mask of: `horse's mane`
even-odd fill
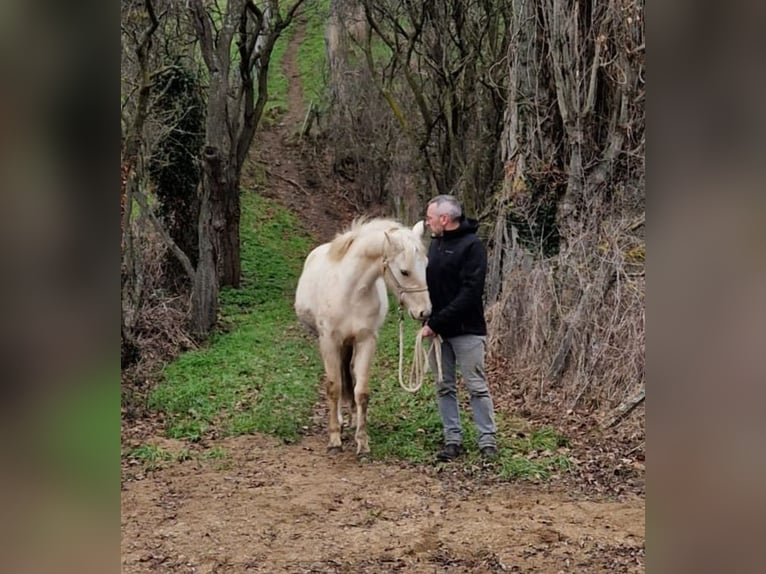
[[[370,219],[363,216],[353,220],[349,227],[346,231],[340,233],[331,241],[328,256],[335,260],[339,260],[344,257],[354,243],[363,241],[369,234],[373,234],[381,232],[392,232],[404,228],[401,223],[392,219],[379,217]]]

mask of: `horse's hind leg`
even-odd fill
[[[335,452],[341,450],[340,400],[341,390],[341,377],[339,349],[331,340],[324,338],[320,340],[320,348],[325,367],[326,381],[326,390],[328,409],[328,426],[329,436],[328,451]]]
[[[355,436],[357,447],[357,455],[361,457],[369,454],[370,450],[367,429],[367,411],[369,396],[369,388],[368,384],[371,364],[376,347],[376,341],[374,337],[360,342],[356,345],[353,364],[354,380],[354,394],[356,405],[356,431]]]
[[[356,408],[354,396],[354,386],[352,369],[351,367],[354,349],[352,345],[343,345],[341,352],[341,379],[342,383],[341,392],[341,406],[348,408],[349,418],[349,427],[355,427],[355,412]],[[339,421],[342,428],[343,425],[342,407],[339,411]]]

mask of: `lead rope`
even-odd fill
[[[421,388],[430,365],[428,359],[431,353],[435,351],[436,373],[436,380],[441,382],[442,374],[441,347],[441,337],[437,335],[433,337],[431,345],[427,352],[424,348],[422,335],[419,331],[416,337],[413,360],[408,383],[404,384],[403,375],[404,346],[403,343],[404,335],[403,328],[404,318],[401,306],[399,309],[399,370],[398,368],[399,382],[401,388],[408,392],[415,393]]]

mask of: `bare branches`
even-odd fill
[[[645,385],[642,385],[638,391],[632,396],[624,401],[613,411],[609,415],[602,423],[602,428],[609,429],[615,427],[632,411],[645,400]]]
[[[144,5],[149,17],[149,25],[145,28],[135,49],[139,68],[137,74],[140,79],[136,109],[132,119],[127,128],[122,157],[122,166],[125,172],[125,183],[121,193],[122,211],[121,230],[121,267],[122,275],[121,296],[122,318],[121,329],[123,336],[131,339],[133,335],[133,328],[143,295],[144,275],[140,255],[137,251],[131,223],[134,196],[140,180],[144,179],[143,163],[139,157],[143,130],[147,115],[151,85],[149,66],[149,53],[153,36],[159,25],[151,0],[145,0]],[[131,345],[132,341],[123,341],[123,345]]]
[[[485,144],[499,134],[499,108],[494,104],[503,97],[505,89],[492,69],[493,63],[504,56],[506,37],[502,14],[507,10],[510,0],[499,2],[450,0],[438,3],[421,1],[398,2],[391,0],[376,2],[361,0],[368,32],[356,41],[367,65],[366,71],[407,143],[418,156],[412,159],[428,179],[427,186],[440,193],[455,192],[471,207],[476,203],[477,190],[490,188],[495,159]]]
[[[145,193],[139,189],[135,189],[133,196],[139,204],[142,210],[142,213],[146,215],[152,223],[162,240],[178,259],[190,279],[194,280],[195,270],[188,256],[180,249],[156,214],[154,210],[149,204]]]
[[[214,31],[211,18],[204,6],[202,0],[190,0],[190,9],[192,16],[192,20],[197,34],[197,38],[200,44],[201,53],[206,64],[211,71],[216,68],[216,64],[213,58],[215,52],[214,45]]]
[[[644,311],[645,307],[644,244],[637,232],[643,224],[643,218],[606,217],[603,213],[595,232],[585,232],[570,241],[567,249],[552,257],[532,257],[527,250],[507,242],[503,254],[503,283],[501,296],[488,313],[491,336],[489,343],[490,351],[508,358],[515,368],[528,372],[533,368],[535,376],[521,383],[528,401],[557,401],[564,408],[584,407],[609,412],[615,405],[630,403],[643,386],[645,379],[645,334]],[[612,414],[628,415],[619,410]]]
[[[136,48],[136,52],[139,68],[140,84],[138,90],[138,101],[132,126],[128,130],[125,144],[124,157],[126,161],[133,162],[137,153],[140,140],[141,131],[146,120],[146,116],[149,103],[149,98],[151,87],[151,78],[148,60],[153,36],[159,25],[159,21],[156,16],[152,0],[145,0],[144,5],[150,20],[149,24],[142,34]]]

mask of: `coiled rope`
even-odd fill
[[[399,366],[398,373],[400,387],[406,391],[413,393],[417,392],[421,387],[423,383],[430,366],[429,357],[432,352],[435,352],[436,374],[436,380],[440,381],[442,377],[441,344],[441,337],[437,335],[433,337],[429,349],[426,351],[423,344],[423,336],[419,330],[415,342],[413,361],[410,371],[409,380],[406,385],[403,378],[404,344],[404,330],[403,326],[404,320],[403,309],[399,307]]]

